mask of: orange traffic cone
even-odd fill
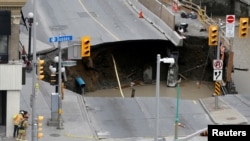
[[[178,12],[178,9],[177,4],[173,3],[172,8],[174,12]]]
[[[139,16],[139,18],[144,18],[143,15],[142,11],[140,11]]]

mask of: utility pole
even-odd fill
[[[32,97],[32,141],[37,141],[37,127],[36,116],[37,118],[36,113],[36,91],[38,88],[39,84],[37,84],[36,71],[36,69],[33,69],[33,73],[31,74],[33,74],[32,87],[32,94],[31,99]],[[36,57],[36,25],[37,17],[36,4],[36,0],[33,0],[33,7],[34,19],[33,17],[34,22],[33,31],[33,60],[32,62],[33,68],[36,68],[36,62],[37,64]]]
[[[62,63],[61,58],[62,57],[61,52],[61,41],[59,41],[58,44],[59,53],[58,68],[59,68],[58,71],[58,97],[59,95],[58,100],[58,105],[59,103],[58,110],[58,125],[57,129],[63,129],[62,118],[62,95],[61,91],[62,77],[61,79],[62,75],[62,69],[61,71],[62,67]]]
[[[58,74],[57,78],[56,78],[58,81],[56,85],[59,85],[57,86],[56,87],[56,91],[55,89],[56,93],[58,90],[58,116],[57,121],[58,121],[57,125],[57,129],[65,129],[63,128],[62,113],[62,61],[61,42],[66,41],[72,41],[73,37],[72,35],[63,35],[63,37],[60,33],[60,35],[55,37],[51,37],[49,38],[49,42],[58,42],[58,46],[59,54],[56,60],[55,58],[54,60],[57,64],[57,68]],[[51,72],[53,70],[53,66],[52,68]]]

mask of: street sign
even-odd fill
[[[213,60],[213,68],[216,70],[220,69],[219,70],[223,69],[223,61],[221,60]]]
[[[235,23],[235,15],[227,15],[226,18],[227,23]]]
[[[62,36],[50,37],[49,40],[50,43],[55,42],[59,42],[68,41],[72,41],[73,40],[73,36],[71,35],[64,35]]]
[[[216,81],[221,81],[222,79],[222,70],[214,70],[213,76],[213,80]]]
[[[62,62],[62,66],[71,67],[72,66],[76,66],[76,61],[67,60],[69,61],[64,61]]]
[[[225,32],[226,35],[224,36],[229,37],[234,37],[235,31],[235,15],[227,15],[226,18],[226,34]]]

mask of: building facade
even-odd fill
[[[25,0],[1,0],[0,3],[0,62],[0,133],[4,133],[5,137],[9,137],[13,135],[13,124],[12,119],[13,115],[19,112],[20,108],[20,98],[22,86],[23,62],[21,58],[20,51],[19,39],[20,29],[21,13],[21,9],[27,1]]]

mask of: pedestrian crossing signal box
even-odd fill
[[[50,84],[53,85],[58,85],[58,75],[55,73],[51,73],[50,76]]]
[[[45,75],[44,77],[44,65],[45,61],[38,58],[37,63],[37,71],[38,79],[40,80],[44,79]]]

